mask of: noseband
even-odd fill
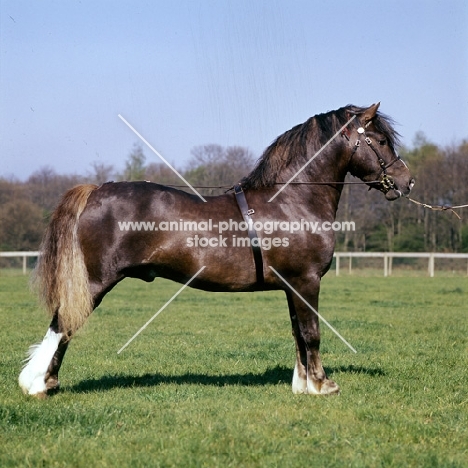
[[[358,149],[361,145],[361,137],[364,136],[364,140],[371,149],[375,153],[376,157],[381,169],[377,177],[381,185],[383,193],[387,194],[386,193],[391,190],[395,188],[395,184],[393,178],[387,174],[387,169],[393,165],[397,161],[401,160],[400,156],[395,152],[396,156],[388,164],[382,159],[374,145],[372,139],[367,136],[365,132],[365,128],[360,124],[357,129],[358,137],[354,145],[350,161]],[[344,129],[342,134],[349,142],[349,129]]]

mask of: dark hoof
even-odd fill
[[[46,392],[48,396],[56,394],[60,389],[60,383],[57,379],[53,378],[54,379],[50,378],[46,383]]]

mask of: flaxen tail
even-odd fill
[[[60,331],[70,336],[81,327],[94,308],[89,286],[88,274],[77,235],[79,218],[85,207],[89,196],[98,186],[88,184],[74,187],[66,193],[53,214],[42,243],[41,252],[35,274],[34,281],[40,296],[51,316],[58,312],[58,322]]]

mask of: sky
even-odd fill
[[[443,147],[468,139],[468,2],[464,0],[363,0],[355,1],[293,0],[193,0],[164,1],[78,0],[45,1],[0,0],[0,177],[24,179],[46,166],[61,174],[86,174],[92,172],[92,163],[108,164],[121,171],[135,144],[140,141],[119,116],[131,124],[162,156],[179,169],[184,169],[194,147],[207,144],[247,146],[256,158],[277,136],[314,115],[352,104],[362,106],[381,101],[381,111],[393,118],[406,146],[411,147],[417,132],[423,132],[430,141]],[[148,163],[161,161],[142,143]]]

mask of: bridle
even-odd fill
[[[354,155],[361,145],[361,137],[364,137],[365,142],[372,150],[376,156],[381,169],[377,177],[378,180],[382,188],[382,192],[385,194],[392,189],[398,191],[395,187],[395,184],[392,176],[387,173],[387,169],[393,165],[396,162],[402,160],[395,150],[395,156],[388,164],[383,160],[376,148],[371,138],[366,135],[365,128],[372,122],[368,122],[365,126],[362,126],[358,118],[359,127],[357,129],[358,137],[355,143],[351,154],[350,163]],[[349,142],[350,138],[350,133],[347,128],[342,131],[342,134]]]

